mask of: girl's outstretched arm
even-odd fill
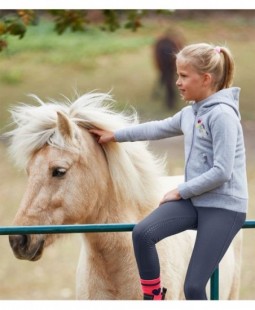
[[[111,142],[116,142],[114,135],[115,134],[111,131],[102,130],[98,129],[90,129],[89,132],[95,135],[96,135],[99,145],[100,144]]]

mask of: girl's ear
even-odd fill
[[[204,77],[204,86],[211,86],[212,84],[213,79],[211,74],[209,73],[204,73],[203,79]]]

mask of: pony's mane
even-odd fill
[[[99,128],[114,131],[120,128],[128,126],[132,124],[138,123],[137,115],[133,110],[132,114],[125,112],[116,112],[113,108],[113,100],[110,94],[93,92],[81,96],[72,102],[66,98],[66,102],[57,102],[52,99],[49,103],[45,103],[35,95],[31,95],[37,102],[36,106],[21,104],[10,110],[15,128],[5,134],[9,141],[9,152],[19,166],[23,167],[26,166],[33,153],[47,144],[62,148],[64,147],[59,139],[52,139],[52,137],[57,136],[57,112],[63,112],[77,129],[77,126],[88,128]],[[130,198],[136,192],[140,190],[141,200],[147,199],[143,196],[149,189],[151,197],[153,191],[157,192],[157,188],[155,188],[155,178],[164,173],[164,163],[147,150],[147,143],[143,142],[137,142],[135,143],[127,142],[125,143],[111,143],[103,145],[104,150],[115,189],[119,192],[130,192]],[[125,182],[128,178],[132,182]],[[143,177],[141,180],[141,173]]]

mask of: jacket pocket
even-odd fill
[[[206,153],[202,153],[201,155],[202,157],[202,166],[203,172],[205,172],[209,170],[211,167],[212,169],[212,163],[211,163],[209,158],[207,154]]]

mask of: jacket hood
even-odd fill
[[[207,98],[203,100],[196,103],[193,103],[192,107],[194,111],[194,112],[198,112],[199,109],[199,114],[203,114],[209,110],[210,110],[216,105],[221,104],[225,104],[231,107],[235,112],[239,118],[241,120],[241,116],[239,110],[239,102],[240,88],[238,87],[233,87],[229,88],[223,89],[213,94]]]

